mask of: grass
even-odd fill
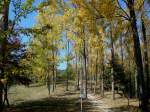
[[[19,85],[15,85],[10,88],[8,93],[9,99],[11,105],[10,108],[5,108],[4,112],[80,112],[80,104],[79,91],[76,91],[74,86],[71,84],[70,83],[69,90],[70,91],[66,91],[65,83],[60,83],[57,85],[57,89],[49,95],[48,92],[47,87],[40,84],[36,84],[30,85],[30,87],[29,88],[24,86]],[[128,102],[127,98],[122,97],[118,94],[116,94],[116,99],[114,100],[112,100],[111,96],[111,92],[105,92],[105,95],[102,99],[99,94],[95,94],[96,98],[100,99],[100,100],[105,103],[99,104],[96,106],[92,104],[89,100],[84,100],[83,103],[83,112],[104,112],[100,110],[101,109],[96,107],[99,105],[104,105],[102,106],[108,105],[108,108],[112,110],[112,112],[121,112],[125,111],[130,112],[139,112],[138,105],[139,102],[135,99],[130,99],[130,104],[128,107]]]
[[[69,89],[71,91],[65,91],[66,87],[62,84],[58,84],[57,87],[56,91],[48,95],[48,91],[46,87],[45,86],[37,85],[32,85],[28,88],[29,87],[20,86],[22,85],[12,86],[9,90],[9,100],[11,105],[10,108],[6,108],[5,107],[4,112],[80,112],[80,104],[79,91],[75,91],[75,87],[74,86],[70,86]],[[96,108],[90,103],[85,100],[83,104],[84,107],[83,112],[98,112],[100,111]]]
[[[8,95],[9,99],[11,105],[17,105],[19,103],[26,101],[35,100],[43,98],[48,96],[48,94],[47,90],[45,86],[31,87],[27,88],[29,87],[22,86],[16,85],[18,86],[12,86],[9,91]]]

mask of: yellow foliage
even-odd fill
[[[145,0],[136,0],[134,8],[136,9],[134,10],[140,10],[138,9],[142,8],[144,1]]]
[[[99,10],[102,12],[100,12],[106,19],[110,20],[114,17],[115,11],[115,7],[116,9],[114,2],[111,0],[101,0],[100,4],[98,5],[100,5]]]

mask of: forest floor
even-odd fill
[[[48,91],[46,87],[41,85],[32,85],[28,88],[29,87],[19,86],[21,85],[16,86],[12,86],[9,90],[9,101],[11,105],[10,108],[6,108],[5,107],[4,112],[81,112],[80,107],[80,102],[79,91],[75,91],[75,88],[72,86],[68,87],[70,91],[65,91],[65,89],[64,85],[60,84],[59,84],[54,92],[49,95],[48,96]],[[137,108],[137,101],[135,100],[131,100],[130,102],[131,106],[128,107],[127,104],[127,99],[116,97],[118,98],[114,101],[113,102],[110,98],[110,92],[106,93],[104,98],[102,98],[98,95],[90,94],[88,94],[88,99],[83,101],[83,112],[129,112],[129,110],[131,110],[130,112],[134,112],[133,109],[136,110]]]

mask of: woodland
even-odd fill
[[[127,109],[127,112],[150,112],[150,51],[150,0],[0,0],[0,112],[22,112],[26,111],[31,112],[83,112],[107,112],[102,110],[93,110],[97,107],[92,107],[90,99],[91,100],[95,101],[97,96],[101,98],[96,105],[99,105],[105,98],[112,101],[111,103],[120,100],[116,105],[126,100],[128,105],[119,111],[112,110],[108,112],[123,112]],[[30,95],[29,100],[19,104],[15,104],[15,102],[10,99],[16,99],[20,91],[24,95],[20,97],[25,99],[25,94]],[[34,25],[31,26],[29,21],[25,27],[21,25],[22,21],[27,19],[34,13],[35,15],[35,20]],[[37,99],[40,99],[39,93],[42,98],[47,98],[39,102],[31,101],[37,94]],[[133,110],[132,100],[136,100],[137,104]],[[85,110],[91,106],[91,110]],[[108,92],[111,97],[107,98]]]

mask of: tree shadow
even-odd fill
[[[80,98],[68,96],[74,94],[72,93],[68,93],[66,96],[62,97],[62,95],[54,96],[50,96],[50,97],[37,100],[29,101],[22,102],[16,105],[12,105],[10,108],[7,108],[3,111],[6,112],[78,112],[82,111],[80,109]],[[84,102],[83,100],[83,112],[100,112],[93,107],[93,105],[85,100]]]
[[[120,107],[110,108],[110,110],[112,110],[114,112],[140,112],[139,108],[136,106],[129,106],[125,105]]]
[[[23,102],[14,106],[12,106],[9,108],[4,110],[4,112],[10,112],[11,109],[11,112],[76,112],[80,110],[79,105],[78,99],[76,98],[69,99],[67,98],[62,98],[52,97],[48,97],[50,98],[39,99],[41,100],[29,101]]]

